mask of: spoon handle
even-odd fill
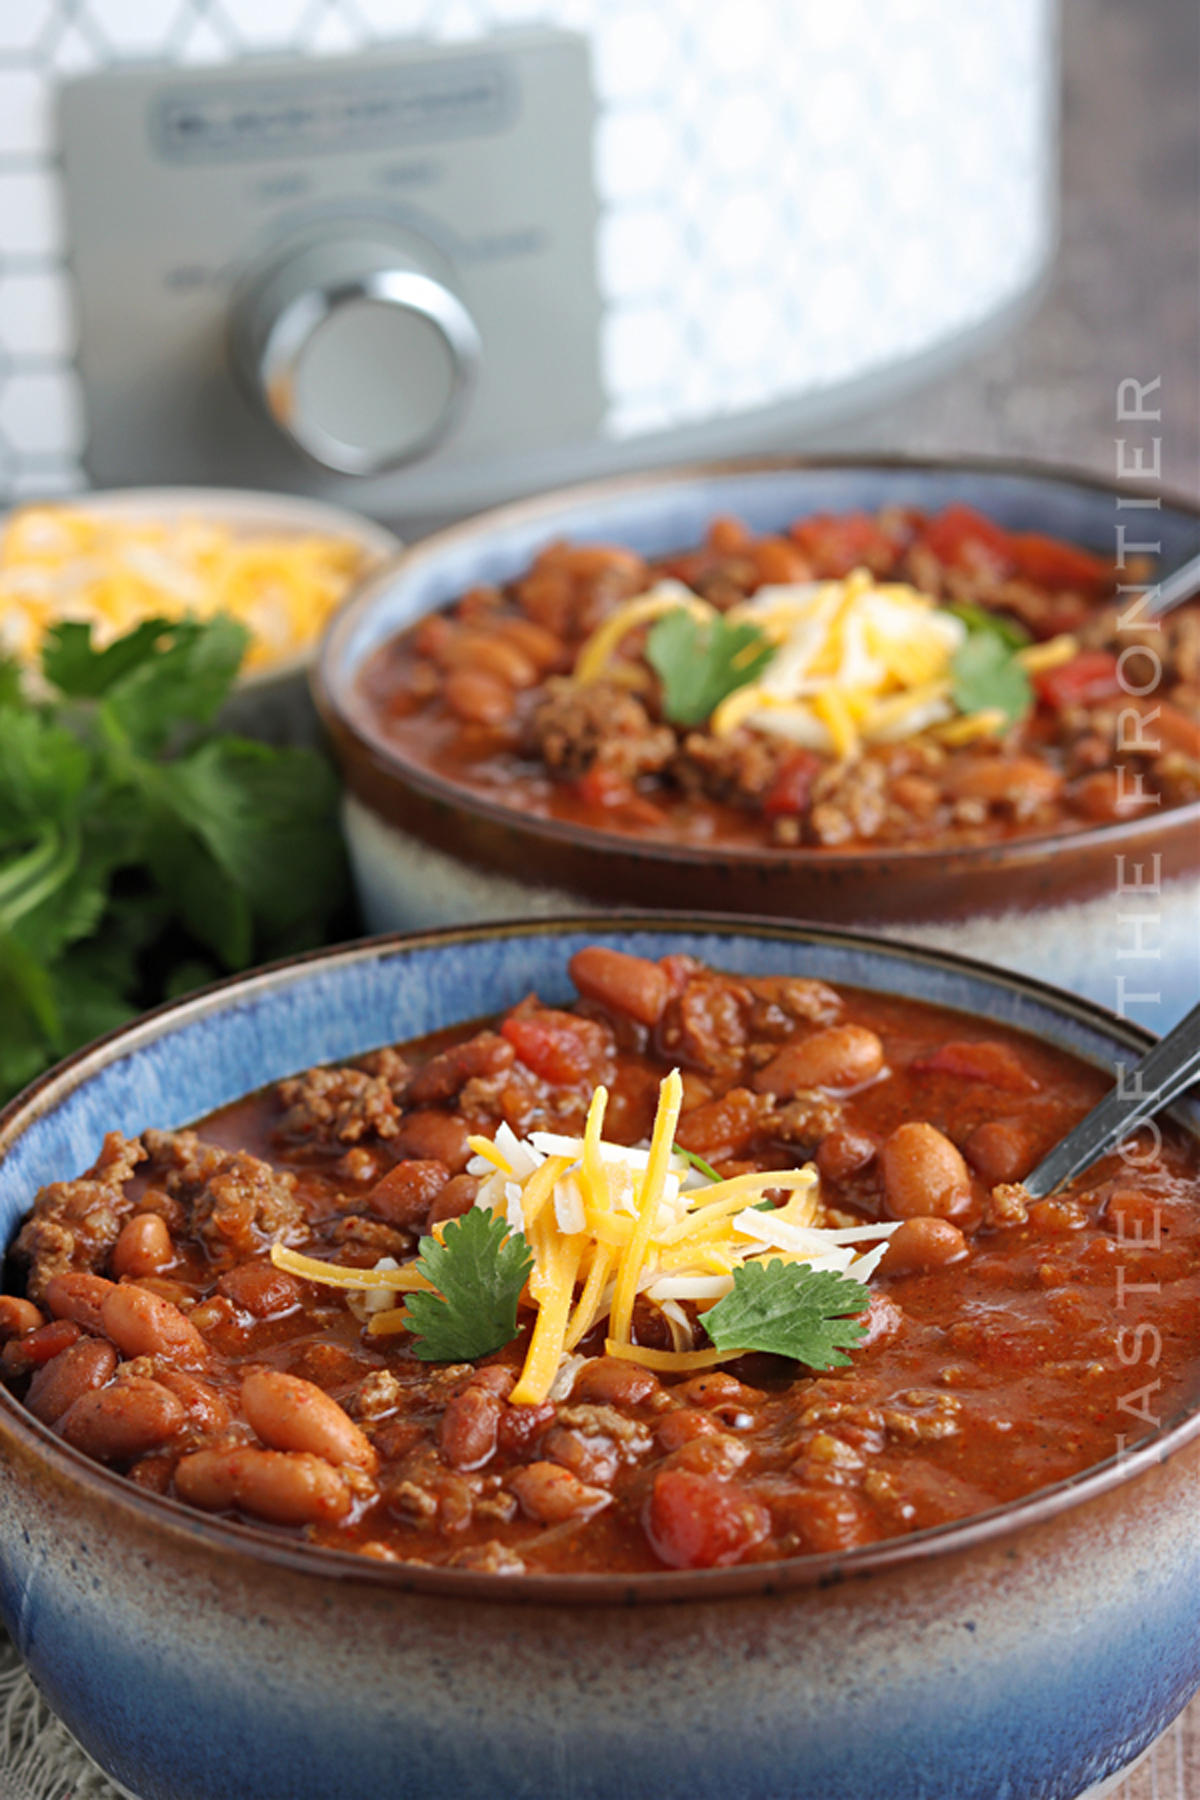
[[[1147,617],[1159,618],[1200,591],[1200,549],[1193,544],[1191,553],[1186,560],[1159,578],[1156,592],[1146,608]]]
[[[1200,1007],[1199,1003],[1131,1069],[1119,1063],[1117,1086],[1044,1157],[1022,1184],[1034,1199],[1044,1198],[1127,1138],[1137,1126],[1171,1103],[1200,1076]]]

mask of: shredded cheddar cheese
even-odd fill
[[[950,691],[951,661],[968,634],[961,620],[907,583],[880,583],[862,567],[841,580],[764,587],[723,615],[728,624],[752,623],[775,648],[769,662],[753,680],[727,694],[711,715],[708,728],[720,739],[745,726],[842,759],[854,756],[863,744],[894,741],[957,719]],[[718,610],[677,581],[665,581],[616,609],[582,646],[573,673],[579,683],[618,678],[635,666],[618,655],[630,633],[681,605],[702,624],[719,618]],[[967,736],[987,735],[995,724],[979,717]]]
[[[239,532],[212,520],[195,517],[137,519],[79,505],[35,505],[14,511],[0,531],[0,652],[26,664],[35,663],[48,627],[63,621],[89,623],[99,649],[149,617],[209,619],[219,612],[233,616],[252,634],[244,668],[248,671],[267,669],[308,649],[368,562],[362,547],[347,538],[276,531]]]
[[[733,1289],[735,1271],[751,1259],[795,1261],[867,1279],[877,1266],[895,1224],[830,1226],[819,1196],[819,1178],[815,1166],[743,1174],[712,1182],[672,1148],[684,1093],[678,1070],[663,1080],[648,1149],[607,1143],[601,1135],[608,1093],[595,1090],[582,1138],[537,1132],[522,1141],[504,1124],[493,1139],[472,1136],[469,1172],[481,1179],[474,1205],[502,1214],[511,1229],[524,1231],[534,1263],[520,1304],[535,1315],[523,1367],[511,1397],[515,1403],[538,1404],[551,1394],[582,1339],[607,1317],[606,1352],[660,1372],[708,1368],[740,1352],[693,1346],[692,1321],[679,1303],[686,1302],[701,1314]],[[386,1260],[371,1270],[342,1268],[276,1245],[271,1254],[276,1265],[304,1278],[369,1296],[367,1330],[374,1337],[406,1330],[404,1306],[382,1309],[379,1290],[401,1294],[432,1285],[411,1263],[397,1267]],[[633,1305],[641,1295],[660,1308],[669,1323],[675,1348],[667,1352],[636,1343]],[[761,1209],[766,1192],[790,1189],[786,1205]]]

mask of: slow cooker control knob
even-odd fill
[[[426,456],[446,439],[465,414],[480,366],[481,336],[444,263],[433,248],[408,234],[367,227],[297,242],[245,277],[235,298],[231,324],[232,353],[237,373],[252,398],[287,437],[320,464],[345,474],[368,475]]]

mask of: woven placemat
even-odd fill
[[[104,1776],[41,1699],[10,1641],[0,1631],[0,1800],[129,1800],[127,1793]],[[1132,1774],[1108,1793],[1105,1800],[1200,1800],[1200,1695],[1144,1756]]]

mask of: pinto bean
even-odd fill
[[[580,994],[618,1013],[626,1014],[648,1027],[656,1025],[670,997],[670,982],[662,968],[653,961],[598,945],[584,947],[570,959],[567,970]]]
[[[186,1368],[203,1367],[209,1360],[208,1346],[193,1325],[173,1303],[134,1284],[119,1284],[104,1299],[100,1310],[105,1333],[126,1356],[160,1355],[170,1362]]]
[[[10,1339],[0,1353],[0,1369],[6,1377],[13,1379],[29,1374],[31,1370],[51,1360],[83,1335],[79,1325],[69,1320],[51,1320],[18,1338]]]
[[[136,1213],[125,1221],[110,1256],[110,1267],[114,1276],[135,1278],[157,1274],[177,1260],[169,1231],[163,1219],[155,1213]]]
[[[698,1438],[715,1436],[720,1428],[716,1419],[707,1411],[690,1408],[681,1408],[666,1413],[660,1418],[655,1428],[655,1437],[660,1448],[667,1453],[674,1452]]]
[[[619,1405],[637,1404],[649,1401],[661,1393],[661,1384],[652,1371],[616,1358],[602,1357],[586,1363],[577,1375],[572,1392],[572,1399],[593,1403]]]
[[[377,1466],[377,1456],[367,1437],[332,1398],[310,1381],[276,1370],[251,1370],[243,1379],[241,1389],[242,1410],[256,1434],[270,1449],[288,1452],[303,1452],[318,1456],[334,1466],[349,1464],[372,1472]]]
[[[965,760],[948,770],[944,783],[953,797],[979,799],[989,803],[1008,803],[1023,812],[1054,800],[1062,789],[1062,776],[1048,764],[1033,756],[993,756]]]
[[[447,643],[442,657],[443,665],[452,670],[481,671],[495,677],[512,689],[523,689],[533,686],[539,677],[536,665],[513,638],[490,631],[468,629],[455,634]]]
[[[937,1267],[959,1259],[967,1253],[967,1242],[961,1230],[948,1219],[929,1216],[917,1216],[905,1218],[890,1238],[880,1266],[886,1272],[915,1271]]]
[[[449,1182],[450,1172],[445,1164],[435,1159],[408,1159],[395,1164],[365,1196],[363,1203],[371,1212],[391,1223],[406,1228],[420,1227],[427,1218],[434,1200]]]
[[[762,1392],[747,1386],[725,1370],[712,1370],[690,1378],[674,1390],[676,1397],[695,1407],[712,1407],[729,1404],[744,1406],[756,1406],[763,1398]]]
[[[788,538],[780,536],[766,536],[751,544],[748,554],[759,582],[763,584],[789,584],[811,580],[811,565],[798,546]]]
[[[553,668],[562,661],[565,652],[562,640],[543,626],[530,619],[511,617],[498,620],[493,628],[496,635],[515,644],[535,666],[540,674]]]
[[[435,1224],[459,1217],[471,1210],[480,1186],[479,1178],[464,1173],[451,1178],[440,1191],[430,1209],[426,1223],[430,1228]]]
[[[402,1157],[418,1160],[436,1160],[444,1164],[452,1175],[463,1172],[472,1154],[468,1141],[469,1129],[463,1121],[451,1114],[431,1108],[416,1110],[404,1116],[394,1145]]]
[[[352,1492],[344,1477],[326,1461],[314,1454],[281,1452],[244,1446],[230,1450],[205,1449],[182,1458],[175,1471],[175,1491],[184,1502],[206,1511],[241,1510],[267,1522],[296,1526],[341,1520],[352,1508]]]
[[[179,1400],[185,1411],[188,1423],[201,1431],[212,1432],[224,1429],[232,1419],[231,1409],[219,1392],[208,1383],[184,1371],[167,1367],[156,1367],[154,1378]]]
[[[836,1185],[869,1166],[876,1156],[879,1148],[879,1139],[871,1132],[849,1127],[836,1127],[821,1140],[817,1148],[815,1159],[818,1170],[823,1179]]]
[[[56,1318],[70,1319],[91,1332],[103,1333],[102,1308],[105,1298],[115,1290],[115,1283],[95,1274],[84,1271],[69,1271],[53,1276],[46,1284],[45,1297],[48,1308]]]
[[[971,1166],[989,1186],[1019,1182],[1032,1168],[1036,1160],[1035,1136],[1024,1123],[1016,1120],[990,1120],[977,1127],[966,1140],[963,1153]]]
[[[300,1304],[301,1290],[294,1277],[265,1260],[254,1260],[236,1265],[220,1276],[218,1283],[219,1293],[241,1309],[260,1319],[279,1316],[292,1310]]]
[[[449,1401],[438,1426],[438,1445],[444,1460],[454,1469],[464,1473],[480,1469],[490,1460],[497,1447],[497,1436],[502,1404],[498,1396],[480,1385],[471,1385]]]
[[[480,1388],[502,1399],[506,1399],[516,1384],[517,1376],[515,1371],[503,1364],[492,1364],[474,1371],[464,1381],[458,1391],[463,1392],[470,1388]]]
[[[761,1097],[745,1088],[733,1088],[719,1099],[704,1103],[682,1115],[676,1135],[679,1146],[711,1161],[728,1159],[746,1148],[761,1124],[767,1103]]]
[[[110,1380],[117,1366],[117,1355],[111,1344],[104,1339],[84,1337],[70,1345],[34,1372],[26,1398],[29,1409],[44,1423],[53,1424],[87,1391],[100,1387]]]
[[[941,1131],[925,1121],[907,1121],[895,1129],[884,1143],[880,1153],[887,1209],[894,1219],[933,1216],[950,1219],[966,1210],[972,1199],[969,1171],[959,1150]]]
[[[527,1454],[531,1445],[554,1421],[558,1413],[554,1402],[546,1401],[538,1404],[507,1404],[501,1411],[498,1429],[497,1447],[501,1454],[511,1460],[519,1460]]]
[[[495,727],[507,722],[514,710],[515,694],[511,686],[491,671],[474,667],[462,667],[447,675],[443,690],[446,707],[463,723]]]
[[[82,1395],[59,1421],[59,1430],[65,1441],[86,1455],[103,1462],[124,1462],[143,1454],[174,1436],[186,1421],[185,1409],[177,1397],[158,1381],[140,1377],[130,1377]]]
[[[8,1295],[0,1295],[0,1340],[16,1338],[45,1324],[44,1315],[34,1303],[24,1298]]]
[[[820,1030],[807,1039],[787,1045],[753,1076],[753,1086],[757,1092],[770,1094],[777,1098],[791,1098],[801,1091],[819,1087],[846,1088],[857,1086],[877,1076],[884,1064],[883,1043],[873,1031],[859,1025],[842,1025]]]
[[[560,1465],[549,1461],[537,1461],[518,1469],[508,1480],[508,1487],[516,1496],[522,1508],[528,1515],[545,1524],[553,1524],[575,1519],[585,1520],[612,1503],[613,1495],[604,1489],[582,1482]]]

